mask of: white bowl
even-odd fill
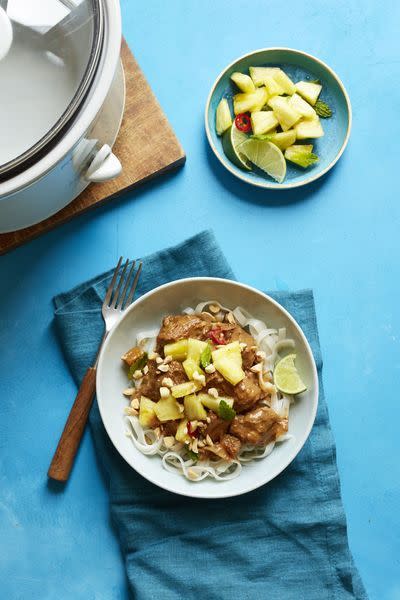
[[[97,372],[97,399],[104,426],[114,446],[131,467],[148,480],[164,489],[186,496],[205,498],[219,498],[235,496],[251,491],[270,481],[285,469],[298,454],[310,433],[316,414],[318,402],[318,382],[317,371],[310,347],[302,330],[290,314],[273,299],[253,288],[237,282],[214,278],[188,278],[165,284],[144,295],[132,304],[111,331],[101,352]],[[122,392],[127,386],[126,370],[122,366],[120,356],[135,344],[137,332],[160,327],[162,319],[166,314],[178,314],[187,306],[196,306],[200,301],[213,299],[230,308],[241,306],[273,328],[287,327],[288,337],[295,339],[297,356],[296,363],[307,386],[307,391],[300,395],[291,408],[289,418],[289,431],[293,438],[277,445],[268,457],[254,461],[245,466],[237,478],[226,481],[217,481],[207,478],[199,482],[191,482],[179,474],[171,473],[164,469],[159,456],[146,456],[136,449],[131,440],[125,434],[126,427],[123,409],[127,404]]]

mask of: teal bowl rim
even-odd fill
[[[341,80],[338,76],[325,62],[306,52],[286,47],[269,47],[252,51],[239,57],[234,60],[220,72],[215,81],[208,96],[205,109],[205,128],[208,141],[215,155],[222,165],[236,177],[249,184],[260,188],[277,190],[282,189],[290,189],[303,186],[312,182],[318,179],[327,173],[337,162],[343,153],[347,145],[351,131],[352,123],[352,110],[349,96]],[[244,173],[240,174],[224,161],[214,143],[211,134],[208,123],[208,115],[210,108],[210,103],[216,87],[220,80],[228,69],[229,69],[237,62],[256,54],[270,51],[283,51],[304,56],[319,64],[328,71],[337,82],[345,98],[348,114],[348,124],[345,138],[341,147],[336,156],[327,167],[318,173],[308,178],[298,182],[277,184],[268,181],[262,182],[254,181],[250,181]]]

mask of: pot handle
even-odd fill
[[[122,166],[118,158],[112,153],[112,149],[108,144],[104,144],[95,156],[85,174],[85,179],[90,182],[103,182],[114,178],[120,174],[122,170]]]
[[[7,54],[11,46],[13,39],[13,32],[10,20],[4,8],[0,7],[0,60],[2,60]]]

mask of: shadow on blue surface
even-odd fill
[[[248,184],[235,177],[224,168],[216,158],[209,145],[206,137],[204,137],[204,141],[206,148],[207,161],[213,174],[224,186],[227,190],[241,200],[258,205],[268,205],[272,207],[278,207],[308,201],[322,187],[331,176],[337,165],[321,178],[303,187],[279,191],[255,187]]]
[[[47,481],[47,489],[50,493],[54,494],[58,494],[62,493],[66,490],[68,483],[68,481],[65,482],[57,481],[53,479],[48,478]]]

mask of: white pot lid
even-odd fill
[[[104,23],[102,0],[0,0],[0,80],[1,84],[0,107],[0,180],[13,176],[41,158],[66,130],[85,99],[97,69],[103,43]]]

